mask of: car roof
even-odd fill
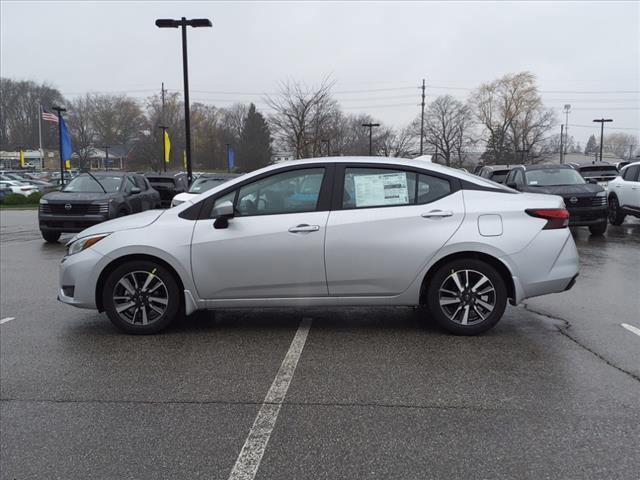
[[[572,169],[574,168],[570,165],[564,164],[533,164],[535,165],[531,165],[521,166],[527,171],[535,170],[552,169]]]
[[[486,168],[490,170],[510,170],[519,165],[511,165],[508,164],[504,165],[487,165],[482,168]]]
[[[101,176],[125,176],[131,173],[129,172],[115,171],[91,171],[90,173],[96,177]],[[81,172],[79,175],[87,174],[88,176],[88,172]]]
[[[162,172],[158,173],[148,172],[144,174],[147,178],[174,178],[179,177],[187,175],[186,174],[182,172]]]
[[[228,179],[235,178],[241,175],[242,174],[234,173],[203,173],[198,176],[197,179]]]
[[[640,165],[640,161],[637,161],[630,163],[621,168],[620,172],[621,171],[623,171],[630,167],[637,165]]]

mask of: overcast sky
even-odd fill
[[[68,98],[89,91],[127,93],[140,99],[160,90],[162,80],[169,90],[182,90],[181,50],[179,30],[155,28],[155,18],[206,17],[213,21],[213,29],[189,29],[190,88],[192,100],[225,106],[235,101],[255,101],[259,108],[265,106],[260,93],[276,91],[278,80],[289,78],[315,84],[327,75],[336,81],[334,90],[345,111],[361,111],[399,127],[418,115],[419,83],[426,77],[429,97],[445,93],[464,98],[468,90],[507,73],[528,70],[536,74],[546,103],[560,114],[565,103],[574,106],[568,123],[587,127],[570,127],[570,131],[583,145],[590,133],[599,131],[591,119],[606,116],[615,120],[605,128],[640,135],[640,2],[632,2],[340,2],[66,2],[1,2],[1,74],[5,77],[50,82]]]

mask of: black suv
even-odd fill
[[[160,196],[143,176],[131,173],[109,171],[107,172],[83,173],[71,180],[61,191],[48,193],[41,198],[39,208],[39,225],[43,238],[48,242],[57,242],[62,232],[79,232],[91,226],[113,218],[160,207]]]
[[[160,194],[162,207],[170,207],[174,196],[180,193],[186,192],[189,190],[189,186],[187,176],[185,173],[147,173],[145,176],[155,190],[156,189]]]
[[[608,186],[608,182],[616,178],[619,174],[618,169],[615,165],[604,162],[594,162],[590,164],[577,164],[573,163],[569,165],[576,169],[587,181],[592,181],[606,188]]]
[[[502,184],[504,184],[505,179],[512,167],[508,165],[492,165],[488,166],[483,166],[476,175],[493,181]]]
[[[556,164],[554,165],[523,165],[515,167],[509,173],[505,182],[507,186],[523,192],[549,194],[562,196],[566,207],[570,214],[569,226],[588,226],[593,235],[602,235],[607,230],[607,200],[605,188],[593,182],[588,182],[571,166],[564,164]]]

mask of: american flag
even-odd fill
[[[57,123],[59,122],[57,115],[48,111],[43,107],[42,108],[42,118],[43,120],[52,122]]]

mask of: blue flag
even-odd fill
[[[227,157],[228,170],[230,171],[234,169],[235,165],[235,151],[234,151],[232,146],[228,144],[227,149]]]
[[[61,116],[60,121],[60,126],[61,136],[60,140],[61,144],[61,149],[62,161],[70,160],[72,155],[72,150],[73,150],[71,138],[65,122]]]

